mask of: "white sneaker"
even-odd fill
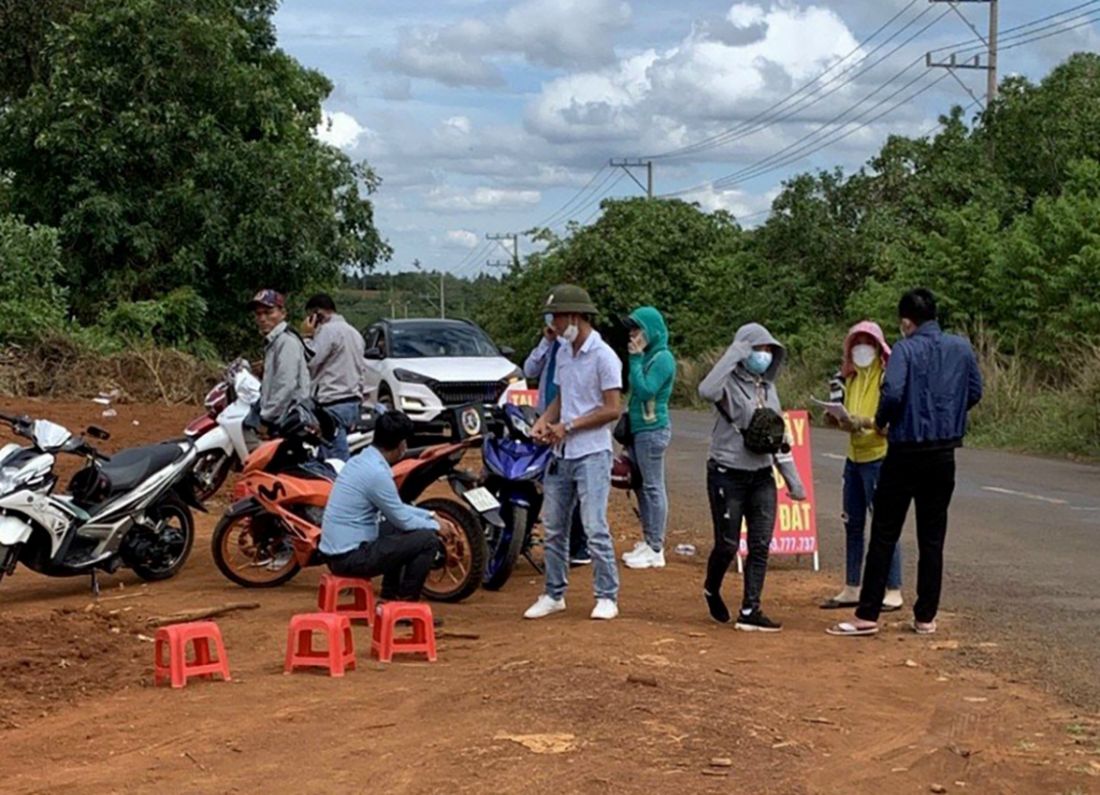
[[[536,601],[524,614],[524,618],[529,619],[537,619],[545,617],[557,612],[565,611],[566,605],[564,598],[560,599],[555,599],[543,593]]]
[[[624,564],[629,568],[634,569],[663,568],[666,564],[663,550],[659,551],[655,551],[647,544],[640,550],[628,557],[624,557]]]
[[[590,619],[601,620],[610,620],[616,618],[619,613],[617,603],[610,599],[602,598],[597,600],[594,608],[590,615]]]
[[[621,559],[626,563],[627,558],[634,556],[645,549],[649,548],[649,545],[643,540],[636,543],[632,550],[622,553]]]

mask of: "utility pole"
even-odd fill
[[[444,286],[445,273],[440,270],[439,279],[439,290],[438,303],[432,298],[430,294],[422,294],[422,299],[438,310],[440,318],[445,318],[445,284]],[[415,269],[427,276],[418,259],[414,259],[412,264]],[[406,306],[406,317],[407,315],[407,304]]]
[[[926,67],[931,68],[946,68],[952,75],[974,99],[980,103],[967,86],[955,74],[955,69],[982,70],[987,71],[987,88],[984,108],[988,108],[996,98],[998,85],[997,47],[999,22],[998,7],[999,0],[929,0],[930,3],[948,3],[987,48],[987,53],[983,64],[981,54],[960,62],[954,53],[945,61],[933,61],[931,52],[926,53]],[[964,3],[986,3],[989,7],[989,28],[987,37],[983,37],[974,26],[959,10],[957,6]]]
[[[646,193],[647,198],[653,199],[654,193],[653,166],[653,160],[633,158],[610,158],[609,165],[614,168],[622,168],[627,175]],[[643,166],[646,170],[646,183],[643,185],[637,178],[631,170],[631,168],[642,168]]]
[[[488,267],[508,267],[509,264],[518,269],[519,265],[519,250],[518,245],[519,235],[515,233],[502,233],[500,234],[486,234],[485,239],[498,242],[502,249],[511,254],[511,262],[496,260],[490,260],[486,263]],[[510,253],[503,242],[510,239],[512,245]]]

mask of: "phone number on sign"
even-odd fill
[[[794,537],[786,536],[782,537],[773,537],[770,546],[770,552],[776,554],[810,554],[817,551],[817,538],[808,536]],[[747,545],[746,540],[742,539],[739,552],[743,556],[747,555]]]

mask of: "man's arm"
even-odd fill
[[[404,532],[420,530],[439,530],[439,524],[428,511],[404,503],[401,499],[391,474],[387,471],[372,474],[367,483],[366,492],[368,498],[394,528]]]
[[[267,390],[266,398],[261,405],[261,418],[269,423],[278,421],[296,395],[297,389],[299,358],[304,367],[304,356],[288,347],[288,335],[282,334],[273,344],[272,356],[264,358],[270,360],[265,369],[263,376],[263,383]]]
[[[968,357],[968,383],[967,410],[971,409],[979,403],[983,395],[983,381],[979,366],[973,349],[968,345],[967,351]]]
[[[907,347],[903,344],[899,343],[894,349],[887,366],[881,389],[878,408],[874,420],[877,429],[885,429],[900,417],[904,402],[907,387],[908,367],[908,358]]]
[[[306,363],[310,374],[314,378],[319,374],[336,351],[335,336],[331,328],[327,328],[327,324],[322,324],[315,332],[311,342],[303,341],[315,355]]]
[[[532,351],[524,362],[523,369],[525,377],[531,379],[539,379],[544,370],[548,356],[552,348],[554,341],[544,335],[541,339],[537,347]]]

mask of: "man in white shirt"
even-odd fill
[[[556,362],[555,381],[560,391],[533,428],[535,438],[555,447],[544,481],[545,505],[545,591],[525,613],[525,618],[538,619],[566,609],[564,597],[568,582],[568,537],[573,506],[579,498],[583,523],[594,565],[595,607],[590,615],[594,619],[614,619],[618,614],[619,577],[607,516],[612,450],[611,428],[621,414],[622,362],[591,325],[597,312],[587,292],[578,286],[562,285],[553,289],[543,308],[546,323],[553,328],[562,344]]]

